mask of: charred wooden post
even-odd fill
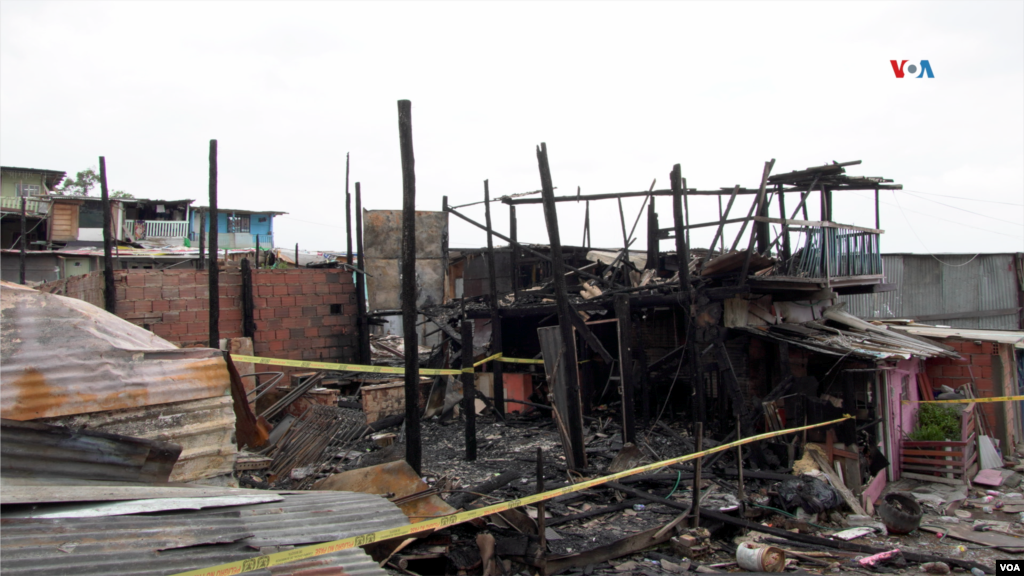
[[[352,267],[353,261],[353,250],[352,227],[351,204],[351,195],[349,189],[349,174],[350,170],[349,153],[346,153],[345,197],[346,209],[346,225],[347,247],[347,264]],[[298,265],[298,259],[295,264]]]
[[[537,150],[537,154],[542,185],[542,192],[544,211],[552,258],[552,270],[558,317],[563,346],[561,359],[562,365],[566,367],[567,381],[560,384],[566,388],[568,414],[563,415],[566,421],[573,463],[577,467],[586,467],[580,398],[576,348],[574,335],[565,279],[564,266],[552,183],[547,153],[546,144],[542,143]]]
[[[467,461],[475,461],[477,456],[476,420],[473,364],[473,321],[463,318],[461,325],[462,348],[461,353],[462,369],[461,380],[463,389],[462,406],[466,418],[465,435],[465,457]]]
[[[27,198],[23,196],[21,200],[20,227],[20,243],[19,266],[19,281],[21,285],[26,285],[26,255],[27,233]],[[110,258],[109,249],[105,251],[105,265],[109,267],[109,262]],[[113,313],[113,310],[108,308],[109,312]]]
[[[702,464],[703,458],[698,457],[694,461],[694,473],[692,493],[692,502],[690,511],[690,515],[692,519],[692,527],[699,527],[700,517],[700,503],[702,476]],[[694,435],[695,437],[695,452],[700,453],[703,449],[703,422],[696,422]]]
[[[764,164],[765,165],[759,191],[752,209],[756,206],[759,215],[761,212],[761,207],[766,206],[765,199],[765,193],[768,177],[776,159],[772,159]],[[747,276],[749,269],[749,264],[757,234],[752,233],[756,230],[758,222],[754,225],[750,238],[738,280],[738,285],[745,285],[747,280]]]
[[[517,246],[517,223],[516,210],[515,206],[509,205],[510,237],[513,240],[510,244],[511,256],[511,281],[513,292],[514,301],[518,301],[519,293],[519,267],[518,262],[519,250]]]
[[[719,196],[720,212],[720,220],[714,237],[711,244],[711,248],[713,251],[715,243],[721,239],[721,250],[723,255],[725,253],[724,238],[724,226],[740,188],[737,184],[733,190],[723,213],[721,210],[721,196]],[[742,225],[746,226],[746,220]]]
[[[874,191],[875,215],[875,229],[881,229],[880,224],[879,196],[879,189],[876,188]]]
[[[217,140],[211,139],[209,146],[209,203],[210,221],[208,285],[209,311],[209,348],[219,349],[219,270],[217,265],[218,237],[217,187],[218,177],[217,150]]]
[[[634,378],[633,362],[634,356],[632,319],[628,294],[615,294],[614,301],[614,308],[618,325],[618,336],[621,391],[623,419],[623,442],[635,443],[636,439],[635,423]]]
[[[355,219],[356,231],[356,249],[358,256],[358,263],[360,271],[356,273],[356,297],[359,332],[359,363],[369,365],[371,361],[371,353],[369,339],[369,327],[366,306],[366,293],[365,266],[362,227],[361,187],[359,182],[355,182],[355,205],[356,215]]]
[[[637,327],[634,342],[636,357],[640,367],[639,373],[640,377],[641,426],[644,430],[650,426],[650,375],[645,347],[643,341],[643,334],[642,327]]]
[[[112,253],[112,219],[105,165],[105,157],[99,157],[100,180],[103,216],[104,271],[104,305],[107,312],[114,314],[116,309],[116,295],[114,283],[114,267]],[[22,252],[24,253],[26,240],[23,230],[22,241]],[[23,285],[25,281],[23,273],[22,281]]]
[[[200,211],[200,221],[199,244],[199,259],[197,263],[198,269],[201,270],[205,269],[205,261],[207,257],[205,248],[206,240],[206,211]]]
[[[243,335],[251,339],[255,338],[256,327],[254,319],[254,301],[252,271],[248,258],[243,258],[241,262],[242,290],[243,318]]]
[[[583,247],[589,248],[591,239],[590,230],[589,207],[589,201],[586,201],[585,206],[584,234],[584,238],[582,244]]]
[[[484,187],[485,224],[488,230],[487,238],[490,305],[492,354],[498,354],[503,352],[501,320],[498,299],[496,265],[496,256],[493,246],[492,226],[489,193],[489,182],[485,179]],[[495,410],[499,416],[504,414],[503,362],[499,361],[492,362],[493,386],[493,401]]]
[[[675,164],[670,175],[671,186],[673,193],[673,218],[677,258],[679,262],[679,281],[681,290],[685,293],[690,292],[689,262],[690,258],[684,230],[683,205],[681,179],[681,165]]]
[[[738,480],[738,491],[737,498],[742,502],[745,498],[743,468],[742,443],[737,446],[737,458]],[[743,437],[741,431],[741,423],[739,418],[736,418],[736,439],[742,439]]]
[[[419,401],[419,380],[418,349],[418,337],[416,329],[417,312],[415,267],[416,255],[415,216],[415,198],[416,194],[411,112],[411,101],[401,99],[398,104],[399,129],[403,184],[402,257],[401,267],[402,279],[402,291],[401,298],[403,314],[404,344],[406,352],[405,365],[406,461],[417,473],[421,473],[421,439]]]
[[[681,178],[681,187],[683,202],[686,246],[691,246],[690,229],[690,212],[688,206],[687,184],[685,178]]]
[[[628,269],[629,257],[629,247],[630,243],[626,228],[624,217],[624,212],[621,200],[619,197],[617,200],[620,218],[621,232],[622,233],[624,250],[622,261],[627,264],[623,269],[624,271]]]
[[[255,263],[255,268],[259,270],[259,260],[260,248],[259,235],[255,235],[255,251],[254,255]]]
[[[757,253],[764,254],[768,252],[771,241],[770,234],[771,234],[769,222],[755,222],[753,226],[756,238]],[[769,210],[769,203],[759,197],[758,210],[757,215],[765,218],[770,217]]]
[[[780,218],[783,220],[782,225],[782,255],[784,260],[787,261],[791,258],[791,242],[789,230],[789,226],[786,220],[786,211],[784,199],[784,195],[781,184],[777,186],[777,194],[779,202],[779,206]]]
[[[297,242],[295,245],[295,253],[294,251],[295,259],[295,267],[299,269],[299,246]]]
[[[537,523],[539,539],[539,545],[537,553],[537,559],[541,566],[541,574],[546,573],[544,566],[546,562],[547,541],[546,534],[546,510],[545,501],[537,502]],[[536,493],[539,494],[544,491],[543,449],[537,446],[536,481]]]
[[[659,247],[659,243],[658,232],[659,228],[657,215],[655,209],[655,197],[651,196],[647,211],[647,258],[646,269],[658,271]]]

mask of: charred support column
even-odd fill
[[[642,327],[634,333],[637,337],[634,340],[635,355],[640,367],[639,374],[639,381],[641,409],[641,428],[645,429],[649,427],[650,423],[650,384],[648,364],[648,360],[643,340],[643,332]]]
[[[498,299],[495,252],[493,248],[493,237],[490,233],[492,228],[489,194],[489,184],[486,179],[484,183],[485,209],[485,223],[488,230],[487,240],[488,256],[488,265],[491,305],[490,303],[492,342],[492,354],[501,353],[503,350],[501,320],[498,303]],[[495,410],[499,416],[504,415],[503,362],[497,361],[492,363],[494,404]]]
[[[697,458],[694,462],[694,472],[692,494],[692,503],[690,513],[692,520],[692,527],[698,527],[700,522],[700,502],[702,478],[702,458]],[[703,449],[703,423],[698,421],[695,425],[695,433],[696,442],[695,451],[700,453]],[[742,467],[742,462],[737,465]]]
[[[411,101],[401,99],[398,103],[399,130],[403,185],[402,254],[401,268],[402,278],[401,298],[403,314],[404,344],[405,350],[414,352],[405,354],[405,415],[406,437],[406,461],[417,473],[421,473],[421,439],[419,401],[419,374],[418,355],[414,351],[418,350],[415,265],[416,260],[415,213],[415,199],[416,193],[411,113]]]
[[[297,242],[295,245],[295,254],[294,252],[295,258],[295,267],[299,269],[299,246]]]
[[[770,232],[770,224],[767,222],[754,222],[754,229],[756,240],[757,252],[764,255],[769,249],[771,243]],[[757,216],[770,217],[768,201],[759,201]]]
[[[361,188],[360,182],[355,182],[355,205],[356,215],[355,219],[356,233],[356,249],[358,256],[358,265],[361,272],[356,272],[356,296],[359,332],[359,363],[368,366],[371,362],[371,355],[369,339],[369,329],[366,306],[365,281],[365,268],[362,225]]]
[[[219,349],[219,272],[217,264],[218,240],[217,184],[218,178],[217,151],[217,140],[213,139],[210,143],[209,152],[209,202],[210,222],[208,286],[209,310],[209,348]]]
[[[519,290],[519,269],[518,262],[519,250],[517,244],[517,226],[516,209],[514,205],[509,205],[510,225],[510,236],[512,240],[510,244],[511,256],[511,279],[514,298],[518,302]]]
[[[352,221],[351,210],[351,195],[349,191],[349,155],[347,152],[346,157],[345,195],[346,209],[346,224],[347,246],[347,264],[352,267],[353,261]],[[296,259],[296,264],[298,267],[298,259]]]
[[[759,215],[761,214],[761,209],[766,206],[765,195],[768,177],[776,159],[772,159],[764,165],[763,174],[758,194],[752,209],[756,208]],[[741,269],[738,280],[738,285],[745,285],[747,280],[747,276],[749,269],[749,264],[755,241],[756,232],[758,223],[755,222]]]
[[[677,258],[679,262],[679,277],[680,287],[684,293],[689,293],[691,288],[689,274],[689,251],[684,230],[683,205],[681,181],[681,165],[675,164],[670,175],[670,179],[673,196],[673,210],[674,228]]]
[[[252,271],[248,257],[241,260],[242,292],[243,316],[243,335],[254,340],[255,338],[256,327],[254,319],[254,305],[253,286]]]
[[[655,198],[652,194],[647,211],[647,258],[646,269],[658,270],[659,246],[659,235],[658,237],[659,228],[657,215],[655,209]]]
[[[114,284],[114,276],[112,250],[112,220],[105,166],[105,157],[100,157],[99,162],[103,220],[104,266],[104,298],[105,310],[114,315],[116,308],[116,294]],[[22,244],[22,250],[24,254],[26,238],[23,229]],[[21,281],[24,285],[24,273]]]
[[[614,296],[614,308],[618,325],[619,357],[622,393],[623,431],[623,442],[636,443],[634,391],[635,389],[633,363],[634,356],[632,320],[630,309],[629,296],[621,293]]]
[[[199,253],[200,257],[198,261],[198,269],[202,270],[205,269],[206,253],[206,221],[207,223],[206,211],[200,211],[200,221],[199,244]]]
[[[566,421],[574,464],[579,467],[586,467],[586,458],[584,449],[583,428],[580,400],[580,390],[575,340],[572,323],[564,272],[564,267],[553,188],[545,142],[540,144],[537,153],[542,186],[542,194],[545,218],[552,258],[552,270],[557,312],[563,346],[561,361],[566,368],[567,382],[560,383],[566,390],[568,414],[563,415]]]
[[[20,229],[20,244],[19,267],[19,280],[21,285],[26,285],[26,255],[27,233],[27,199],[23,196],[21,200]],[[109,250],[106,251],[105,264],[109,262]],[[108,308],[108,311],[112,312],[114,311]]]
[[[255,268],[259,270],[259,260],[260,248],[259,235],[254,235],[255,239],[255,254],[254,252],[255,260]]]
[[[876,188],[874,191],[875,211],[875,228],[880,230],[880,221],[879,198],[879,189]]]
[[[461,326],[462,349],[461,356],[463,370],[461,377],[463,390],[462,407],[466,419],[465,436],[466,453],[465,457],[467,461],[475,461],[477,457],[477,452],[475,410],[475,392],[473,368],[473,324],[471,320],[463,319]]]
[[[782,226],[782,254],[785,261],[789,260],[791,256],[791,242],[790,238],[789,227],[786,221],[786,210],[784,200],[784,194],[782,190],[782,185],[780,184],[777,188],[777,193],[779,204],[780,217],[783,221]]]

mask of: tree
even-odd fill
[[[89,191],[99,185],[100,181],[99,175],[95,167],[90,167],[85,170],[77,172],[74,179],[68,178],[64,180],[63,185],[54,190],[60,194],[78,196],[89,196]],[[115,190],[111,192],[110,197],[114,198],[133,199],[134,196],[122,190]]]

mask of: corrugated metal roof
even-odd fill
[[[48,424],[101,431],[141,438],[173,442],[181,446],[182,452],[174,466],[170,478],[171,482],[187,482],[232,473],[237,450],[233,438],[236,420],[231,396],[219,397],[142,407],[57,417],[38,420]]]
[[[0,419],[0,472],[5,476],[15,476],[31,478],[50,477],[141,482],[167,482],[181,450],[179,445],[166,442],[149,440],[114,434],[55,426],[32,422],[21,422]]]
[[[0,338],[0,417],[16,420],[24,420],[153,405],[223,396],[228,393],[230,384],[225,362],[220,352],[212,349],[181,349],[145,330],[83,301],[40,292],[4,282],[1,288],[0,309],[3,319]]]
[[[130,574],[149,576],[162,576],[258,556],[284,546],[296,546],[333,540],[368,532],[401,526],[409,522],[398,507],[379,496],[344,492],[311,492],[303,494],[285,494],[282,502],[163,514],[52,520],[0,519],[0,557],[5,575],[47,575]],[[382,576],[386,574],[360,547],[251,574],[361,574]]]
[[[942,314],[970,313],[1013,309],[1019,306],[1018,295],[1019,287],[1014,262],[1015,254],[944,255],[888,254],[882,257],[886,283],[896,284],[896,290],[884,293],[840,296],[840,300],[847,303],[847,311],[862,318],[910,318],[927,317],[927,323],[947,325],[955,328],[972,329],[1016,330],[1021,328],[1019,313],[967,318],[940,318]]]

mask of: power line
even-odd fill
[[[901,211],[914,213],[923,215],[934,219],[952,223],[962,226],[991,233],[1005,236],[1013,238],[1021,238],[1021,235],[1012,235],[994,231],[989,229],[972,226],[959,221],[950,220],[929,214],[912,210],[903,209],[899,204],[893,204],[886,202],[880,202],[883,204],[890,206],[897,206]],[[862,195],[858,194],[857,195],[863,198],[868,198]]]
[[[895,192],[893,192],[894,199],[896,200],[897,206],[900,210],[901,214],[912,232],[932,258],[944,265],[954,267],[960,267],[965,266],[975,260],[981,253],[976,254],[966,262],[956,265],[944,262],[934,255],[930,249],[925,244],[911,224],[909,220],[906,216],[901,205],[899,204],[898,199],[895,194]]]
[[[929,195],[942,197],[956,199],[966,200],[974,202],[980,202],[1000,204],[1015,206],[1024,206],[1024,204],[1013,203],[989,200],[974,198],[970,198],[948,195],[927,192],[907,190],[904,190],[904,192]]]
[[[919,198],[951,208],[975,215],[980,216],[1002,222],[1024,227],[1024,223],[1021,223],[1004,220],[968,210],[941,202],[920,196],[911,192],[910,194]]]

